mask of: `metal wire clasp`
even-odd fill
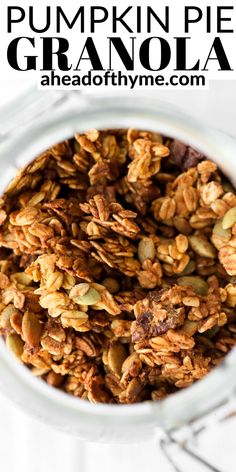
[[[228,401],[225,402],[205,416],[192,421],[184,427],[170,431],[162,431],[160,435],[159,427],[156,431],[155,437],[164,456],[174,472],[184,472],[182,466],[177,463],[175,455],[173,452],[173,445],[180,452],[189,457],[199,464],[199,471],[202,471],[202,466],[204,466],[204,470],[208,470],[212,472],[224,472],[212,464],[198,453],[198,440],[201,434],[211,429],[215,426],[219,426],[224,422],[229,420],[236,415],[236,391],[234,391]]]

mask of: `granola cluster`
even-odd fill
[[[205,376],[215,365],[219,364],[236,342],[236,192],[213,163],[191,147],[153,132],[120,129],[122,130],[92,130],[52,147],[19,172],[7,188],[0,201],[0,332],[7,346],[18,359],[29,367],[34,375],[42,377],[48,384],[91,402],[132,403],[147,400],[157,401]]]

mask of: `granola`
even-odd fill
[[[0,330],[9,350],[37,376],[42,377],[49,385],[91,402],[131,403],[149,400],[158,401],[203,377],[215,366],[219,364],[236,343],[236,191],[220,172],[215,163],[208,160],[203,154],[180,142],[152,132],[130,129],[91,130],[50,148],[19,172],[5,191],[0,201]]]

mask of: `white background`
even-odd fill
[[[161,472],[172,472],[171,468],[166,461],[154,440],[148,444],[134,445],[122,445],[86,444],[52,429],[29,418],[18,410],[4,398],[0,396],[0,471],[5,472],[95,472],[121,472],[140,472],[146,470]],[[178,105],[181,113],[182,110],[236,136],[235,120],[236,116],[236,83],[223,81],[212,83],[208,91],[149,92],[149,94]],[[218,427],[215,427],[200,438],[199,451],[209,461],[213,463],[223,472],[235,472],[236,468],[235,438],[236,428],[236,419],[232,419]],[[15,97],[20,91],[28,86],[29,82],[0,81],[0,105]],[[182,455],[175,455],[181,468],[181,472],[204,472],[208,469],[187,459]]]

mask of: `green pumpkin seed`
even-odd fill
[[[119,282],[115,279],[111,277],[106,277],[108,278],[103,279],[101,283],[111,294],[114,294],[118,292],[120,287],[120,286]]]
[[[179,277],[177,280],[178,285],[183,286],[189,286],[193,288],[197,294],[201,295],[202,296],[206,296],[208,293],[208,285],[201,277],[197,276],[185,276],[183,277]]]
[[[235,192],[235,190],[232,184],[227,180],[223,179],[222,184],[222,188],[223,186],[224,191],[228,193],[228,192],[233,193]]]
[[[8,334],[6,337],[6,344],[10,352],[20,361],[21,361],[21,357],[23,353],[23,346],[24,346],[23,342],[20,337],[16,334]]]
[[[90,287],[86,294],[83,295],[79,297],[73,298],[73,299],[77,304],[84,305],[94,305],[97,303],[101,300],[101,296],[100,294],[95,288],[91,287]]]
[[[11,326],[10,319],[13,314],[17,312],[17,310],[14,306],[13,304],[8,304],[3,310],[0,315],[0,328],[6,329],[6,330],[11,328]]]
[[[222,222],[222,220],[219,220],[215,225],[213,229],[212,237],[211,239],[214,245],[217,249],[218,250],[220,250],[221,247],[231,239],[231,230],[229,229],[223,229]]]
[[[23,339],[31,346],[35,347],[39,344],[42,332],[42,327],[36,314],[27,311],[24,315],[22,321],[22,327]]]
[[[216,251],[214,247],[206,238],[199,235],[192,235],[188,237],[189,239],[190,244],[192,248],[199,256],[209,258],[215,258],[216,256]]]
[[[224,216],[222,222],[222,226],[224,230],[231,228],[236,222],[236,207],[232,207],[234,208],[229,209]]]
[[[213,230],[213,234],[214,234],[219,237],[226,242],[228,242],[231,237],[231,233],[230,229],[227,229],[223,228],[222,219],[215,224]]]
[[[205,336],[210,339],[214,338],[218,332],[219,332],[220,328],[219,326],[214,326],[214,327],[210,329],[205,332]]]
[[[193,336],[197,331],[198,327],[198,323],[197,321],[193,321],[186,319],[183,326],[182,327],[180,331],[183,332],[189,336]]]
[[[195,261],[192,260],[191,259],[186,267],[181,273],[182,276],[186,276],[189,275],[194,272],[196,268],[196,264]]]
[[[122,367],[122,365],[127,356],[127,353],[125,348],[122,344],[118,342],[114,342],[113,344],[112,342],[108,350],[108,363],[110,370],[116,374],[116,375],[120,376]]]

